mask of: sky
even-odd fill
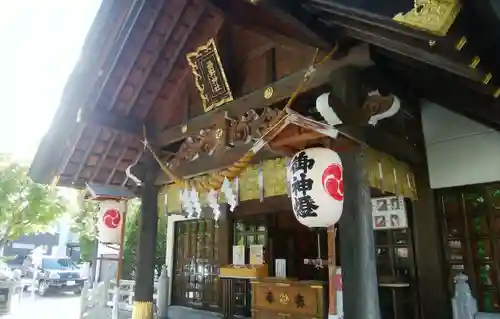
[[[59,103],[63,88],[79,56],[86,35],[93,21],[102,0],[15,0],[13,1],[0,1],[0,153],[12,153],[15,157],[27,160],[33,157],[41,139],[48,129]]]

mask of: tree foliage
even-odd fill
[[[77,196],[76,206],[72,211],[72,220],[71,231],[74,233],[79,235],[80,251],[80,259],[85,262],[90,262],[92,259],[92,253],[95,246],[95,242],[97,233],[96,225],[97,221],[97,214],[99,207],[97,201],[86,200],[82,191]]]
[[[72,231],[80,235],[80,256],[83,261],[91,261],[93,251],[97,234],[97,213],[99,209],[98,202],[85,200],[82,192],[78,199],[78,207],[73,213],[73,220]],[[139,235],[140,200],[136,199],[132,199],[128,201],[125,228],[124,251],[124,258],[122,272],[124,278],[133,279],[136,267],[137,255],[137,247]],[[166,249],[166,234],[167,230],[166,217],[160,217],[158,223],[158,230],[156,246],[156,259],[155,268],[160,274],[161,268],[165,261]]]
[[[9,240],[17,239],[21,235],[51,230],[50,229],[54,221],[64,213],[67,205],[66,201],[53,190],[47,186],[34,183],[28,176],[28,167],[13,163],[4,166],[0,168],[0,248],[4,246]]]
[[[137,259],[137,248],[139,237],[139,222],[140,212],[138,208],[133,215],[131,213],[127,218],[124,246],[123,278],[134,279]],[[161,273],[161,266],[165,263],[166,253],[166,240],[167,228],[166,217],[159,216],[158,223],[158,227],[156,244],[155,263],[155,269],[158,275]]]

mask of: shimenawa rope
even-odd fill
[[[226,178],[231,181],[238,176],[248,167],[256,152],[252,148],[242,157],[230,166],[210,176],[206,181],[198,180],[185,180],[177,176],[168,166],[164,164],[148,143],[145,134],[143,143],[145,147],[150,151],[164,173],[176,184],[182,188],[195,189],[200,193],[208,192],[212,190],[218,191]],[[324,57],[321,61],[316,62],[320,50],[317,50],[309,68],[304,75],[304,79],[295,90],[278,116],[270,124],[268,129],[256,144],[263,140],[265,143],[275,137],[276,133],[272,134],[275,128],[279,126],[286,118],[286,111],[292,104],[303,90],[305,86],[311,79],[317,67],[325,63],[338,49],[338,42],[329,54]]]

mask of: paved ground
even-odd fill
[[[221,318],[222,316],[211,312],[201,311],[191,309],[183,307],[177,306],[171,306],[169,309],[168,314],[168,318],[171,319],[212,319]]]
[[[36,296],[36,300],[33,300],[30,293],[25,293],[19,308],[15,314],[10,316],[0,316],[3,319],[37,319],[41,318],[54,319],[79,319],[80,303],[80,297],[73,294],[55,294],[44,297]]]
[[[45,297],[36,296],[34,301],[30,293],[25,293],[18,310],[15,314],[7,316],[0,315],[0,319],[79,319],[80,311],[80,297],[73,294],[51,294]],[[215,314],[172,305],[169,309],[168,319],[211,319],[220,318],[222,316]],[[131,317],[131,313],[122,312],[119,319],[127,319]],[[108,314],[103,317],[110,318],[111,308]]]

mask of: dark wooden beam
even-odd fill
[[[132,135],[138,136],[142,136],[143,128],[144,123],[142,121],[128,117],[121,116],[117,114],[108,111],[98,110],[94,110],[93,112],[87,115],[82,115],[80,119],[83,123],[91,124],[111,129],[118,132],[125,133]]]
[[[73,140],[70,132],[70,137],[65,141],[63,143],[64,146],[62,152],[63,152],[61,165],[56,170],[53,178],[58,175],[64,174],[66,168],[74,152],[75,151],[80,140],[83,136],[87,125],[82,124],[77,127],[76,136]]]
[[[266,12],[270,12],[282,24],[289,26],[289,28],[293,30],[297,39],[301,41],[305,39],[312,39],[319,44],[323,40],[327,46],[325,48],[337,41],[337,36],[334,30],[329,29],[315,17],[312,15],[301,6],[299,1],[277,0],[258,0],[260,1],[255,1],[256,5],[263,8]]]
[[[139,215],[139,236],[137,248],[136,273],[136,282],[134,293],[134,313],[140,313],[142,318],[153,318],[154,276],[156,257],[156,242],[158,222],[157,190],[154,184],[155,177],[157,173],[157,163],[149,156],[147,157],[144,173],[144,184],[141,190],[141,211]]]
[[[417,95],[424,99],[434,102],[452,111],[456,112],[490,127],[500,131],[500,101],[496,99],[490,94],[485,94],[483,90],[488,88],[484,85],[480,83],[475,83],[425,65],[408,65],[400,66],[398,62],[393,61],[392,63],[385,63],[381,66],[386,74],[395,80],[401,83],[407,83],[408,87]]]
[[[187,85],[188,80],[188,76],[191,72],[190,68],[187,67],[177,82],[173,91],[174,92],[185,92],[185,88]],[[172,107],[181,97],[189,99],[189,94],[170,94],[166,99],[164,103],[163,102],[164,107]],[[167,110],[166,116],[161,116],[160,122],[156,121],[156,127],[161,127],[160,130],[161,132],[170,126],[170,120],[174,113]],[[183,111],[183,117],[184,121],[187,121],[189,117],[189,104]]]
[[[88,158],[91,154],[95,144],[99,138],[100,135],[102,131],[102,128],[99,128],[92,133],[93,136],[89,145],[85,151],[84,155],[80,160],[79,166],[72,178],[73,182],[77,180],[82,170],[86,167]]]
[[[171,40],[172,35],[180,19],[185,12],[187,5],[187,0],[185,3],[173,1],[174,2],[164,1],[164,6],[182,3],[180,8],[169,8],[172,9],[169,13],[167,9],[162,10],[162,15],[168,15],[169,19],[169,22],[166,27],[164,22],[154,26],[163,29],[154,36],[162,36],[159,46],[156,51],[149,52],[152,56],[151,61],[147,67],[143,69],[142,81],[134,91],[133,95],[128,101],[125,111],[125,115],[129,114],[132,108],[136,103],[142,89],[152,71],[157,65],[157,61],[165,55],[166,45],[169,40]]]
[[[207,123],[211,123],[216,116],[223,112],[227,112],[231,116],[237,116],[242,114],[253,108],[270,106],[289,98],[298,86],[303,81],[306,70],[301,70],[278,81],[272,84],[274,91],[272,98],[266,99],[264,96],[265,87],[264,87],[226,104],[210,112],[197,117],[184,124],[178,125],[159,133],[155,141],[157,145],[165,146],[183,139],[197,132],[201,129],[206,127]],[[347,65],[356,65],[362,67],[370,65],[371,61],[369,55],[369,51],[367,46],[360,46],[351,50],[348,55],[338,60],[330,60],[318,68],[311,79],[304,88],[304,91],[321,86],[329,82],[329,77],[332,71]],[[184,127],[186,127],[186,131],[182,132]]]
[[[428,78],[432,79],[431,75],[435,75],[439,77],[445,76],[450,79],[451,83],[465,86],[478,93],[485,96],[493,96],[498,87],[491,84],[486,84],[469,79],[453,74],[449,74],[446,70],[431,66],[423,62],[410,57],[401,55],[391,51],[378,47],[373,47],[371,51],[372,53],[372,58],[377,65],[389,66],[394,69],[398,68],[400,73],[406,72],[410,69],[414,71],[424,80]],[[408,83],[407,83],[397,80],[390,82],[392,87],[408,87]],[[386,73],[386,78],[390,81],[391,76]],[[382,73],[387,72],[386,68]]]
[[[399,34],[389,32],[381,28],[366,24],[344,17],[329,17],[326,23],[332,26],[342,26],[345,30],[345,34],[350,37],[360,40],[399,54],[425,63],[442,69],[465,78],[478,82],[484,79],[485,73],[480,70],[469,67],[470,60],[454,60],[446,56],[437,53],[430,48],[427,42],[419,41],[411,38],[405,37]]]
[[[303,8],[315,14],[326,10],[331,13],[341,17],[347,17],[352,20],[368,24],[375,27],[383,27],[384,29],[426,42],[430,40],[436,41],[443,38],[426,32],[413,29],[402,25],[394,21],[390,18],[386,16],[381,16],[377,14],[359,9],[354,7],[344,5],[339,2],[327,0],[312,0],[304,2]]]
[[[210,0],[214,5],[226,13],[226,19],[235,24],[258,33],[277,43],[294,48],[308,46],[328,50],[335,43],[335,35],[330,32],[325,34],[326,40],[311,30],[306,26],[293,17],[279,11],[271,12],[267,6],[255,5],[245,1],[219,0]]]
[[[186,44],[192,32],[197,25],[206,9],[207,5],[208,4],[204,3],[198,5],[191,20],[188,25],[183,28],[186,28],[179,39],[177,39],[176,48],[172,55],[168,57],[168,59],[158,61],[155,66],[159,71],[159,75],[154,77],[149,77],[141,92],[148,90],[153,91],[154,94],[147,93],[148,98],[141,98],[140,94],[137,106],[140,108],[144,108],[148,111],[144,113],[147,115],[151,109],[155,99],[162,88],[164,83],[171,73],[185,47]],[[173,92],[170,94],[177,94],[177,92]]]
[[[415,164],[422,163],[425,159],[425,155],[417,147],[412,145],[407,141],[397,136],[385,132],[379,128],[371,126],[366,126],[360,129],[347,126],[340,126],[339,130],[356,139],[365,142],[370,147],[391,155],[400,160]]]
[[[368,146],[391,155],[398,159],[404,160],[410,163],[417,164],[422,163],[424,159],[424,155],[415,147],[410,144],[406,141],[390,134],[386,133],[375,127],[366,127],[361,131],[356,132],[353,127],[341,126],[339,130],[359,140],[365,141]],[[186,178],[198,175],[207,172],[219,170],[228,167],[241,158],[249,149],[251,145],[243,145],[228,150],[223,156],[219,156],[203,157],[191,162],[184,163],[180,167],[174,168],[175,173]],[[258,163],[264,160],[269,159],[276,158],[277,154],[266,149],[258,153],[252,163]],[[156,181],[156,185],[162,185],[171,181],[162,173]]]
[[[449,265],[444,265],[444,259],[442,245],[442,239],[440,236],[438,215],[436,211],[435,195],[433,190],[430,188],[427,162],[420,165],[412,167],[415,176],[416,188],[418,195],[418,200],[413,201],[411,218],[412,216],[415,252],[415,258],[418,275],[417,287],[419,292],[421,312],[421,318],[435,319],[449,318],[450,306],[446,291],[447,291],[444,269]]]
[[[134,66],[137,59],[140,55],[148,37],[152,30],[163,8],[167,2],[165,1],[139,1],[143,3],[134,23],[134,26],[128,35],[127,40],[119,55],[116,55],[116,60],[112,67],[109,77],[102,88],[96,103],[96,109],[112,109],[120,93],[122,88],[129,76]],[[112,91],[111,99],[104,93]],[[124,52],[127,54],[120,54]]]
[[[357,319],[380,319],[376,255],[372,217],[372,209],[370,187],[367,181],[367,173],[365,163],[365,157],[361,149],[340,153],[343,167],[345,193],[343,213],[339,223],[342,266],[342,273],[344,301],[344,314],[346,318]]]
[[[92,110],[98,107],[97,103],[105,103],[100,101],[106,91],[115,92],[119,90],[118,83],[111,83],[114,76],[123,71],[117,69],[121,66],[125,68],[127,64],[131,69],[142,46],[135,46],[133,55],[125,57],[122,52],[127,51],[134,44],[130,42],[132,36],[137,35],[138,30],[134,30],[137,22],[146,9],[146,0],[133,1],[134,2],[124,21],[122,26],[116,37],[116,45],[112,46],[100,70],[103,74],[97,78],[93,85],[92,91],[95,94],[91,94],[84,105],[87,105],[86,110]],[[106,105],[102,104],[103,108],[111,108],[113,105]],[[126,77],[129,72],[125,72],[121,77]],[[122,78],[118,78],[116,82],[121,82]],[[146,36],[145,34],[144,41]]]
[[[223,156],[217,157],[219,156],[206,157],[190,162],[185,163],[179,167],[173,169],[177,175],[187,178],[199,175],[207,172],[219,170],[228,167],[241,158],[249,149],[251,145],[245,145],[229,149]],[[276,158],[276,154],[263,150],[256,155],[253,160],[253,163],[257,163],[266,159]],[[155,185],[163,185],[172,181],[162,172],[156,180]]]
[[[110,173],[110,174],[106,180],[105,185],[107,185],[111,183],[117,170],[119,165],[122,161],[126,154],[128,150],[128,146],[127,145],[123,145],[123,149],[120,155],[117,159],[114,166],[113,167],[111,172]],[[125,144],[124,142],[123,144]]]
[[[90,180],[90,182],[94,182],[100,171],[102,166],[104,163],[117,138],[120,135],[116,132],[112,132],[112,136],[109,141],[107,146],[104,152],[101,156],[99,161]]]

